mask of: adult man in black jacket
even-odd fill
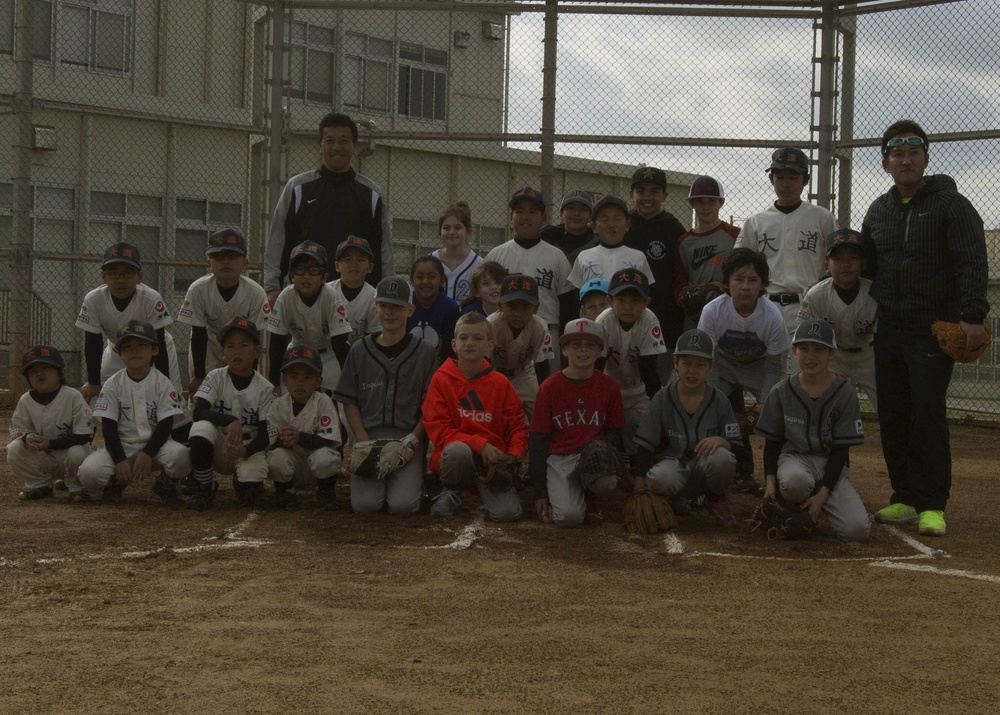
[[[338,245],[352,235],[366,239],[372,249],[375,268],[367,279],[375,286],[383,277],[393,275],[394,270],[389,217],[380,187],[365,176],[355,173],[351,164],[358,140],[357,124],[348,115],[333,113],[325,115],[319,124],[319,148],[323,163],[320,168],[293,176],[285,185],[272,216],[264,259],[263,285],[272,307],[288,270],[288,262],[291,249],[308,239],[326,248],[328,255],[335,255]]]
[[[876,521],[898,524],[918,521],[921,535],[945,535],[944,513],[950,490],[952,469],[945,401],[955,362],[942,352],[930,328],[934,320],[960,322],[970,350],[984,342],[984,321],[990,308],[986,296],[988,274],[983,222],[971,203],[957,191],[953,178],[945,175],[923,175],[928,163],[928,137],[918,123],[902,119],[886,129],[881,142],[884,169],[892,176],[895,186],[872,203],[861,227],[873,276],[871,295],[878,301],[875,363],[881,437],[892,489],[890,505],[875,513]]]

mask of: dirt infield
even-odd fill
[[[69,505],[64,495],[40,502],[20,502],[5,462],[0,469],[0,575],[3,629],[0,711],[10,713],[698,713],[989,712],[1000,698],[1000,554],[995,546],[998,431],[954,428],[955,486],[945,539],[917,538],[915,528],[875,528],[867,545],[840,545],[826,526],[808,542],[768,542],[746,525],[755,500],[733,496],[739,529],[722,531],[704,510],[680,519],[680,528],[668,536],[628,537],[621,527],[619,502],[606,507],[604,525],[566,533],[529,519],[513,525],[485,524],[477,511],[462,511],[453,518],[366,516],[316,510],[309,494],[297,510],[269,513],[238,508],[228,485],[211,512],[168,511],[143,485],[128,489],[121,505]],[[867,423],[868,445],[852,451],[853,478],[870,511],[882,506],[888,490],[875,423]]]

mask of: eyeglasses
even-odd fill
[[[904,146],[921,147],[925,145],[924,141],[921,137],[915,136],[908,137],[895,137],[887,140],[885,152],[887,155],[891,149],[900,148]]]
[[[114,280],[127,279],[131,279],[138,275],[138,271],[103,271],[102,273],[106,276]]]
[[[225,250],[210,254],[209,259],[224,261],[229,260],[236,260],[244,257],[244,255],[235,251]]]
[[[324,268],[317,266],[305,267],[307,266],[296,266],[290,269],[291,276],[302,276],[307,275],[315,277],[323,275],[325,272]]]

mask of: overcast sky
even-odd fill
[[[557,132],[593,134],[736,138],[808,140],[811,114],[813,31],[809,20],[684,17],[586,16],[563,14],[559,22]],[[876,137],[891,121],[907,115],[922,123],[929,133],[994,130],[1000,126],[1000,47],[995,37],[1000,0],[967,0],[963,2],[858,17],[855,136]],[[769,163],[768,150],[653,147],[612,145],[557,146],[557,152],[632,164],[640,163],[721,178],[729,195],[723,213],[739,220],[761,209],[774,199],[764,171]],[[980,211],[988,227],[1000,225],[1000,140],[977,141],[932,145],[930,172],[951,174]],[[510,131],[539,131],[543,19],[538,13],[513,18]],[[880,166],[877,148],[856,150],[851,223],[858,225],[872,199],[891,185]]]

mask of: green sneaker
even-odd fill
[[[918,533],[922,535],[937,536],[944,536],[946,533],[946,526],[943,511],[932,510],[928,510],[919,513],[919,522]]]
[[[895,503],[879,510],[874,514],[875,520],[880,523],[893,524],[904,524],[916,522],[921,518],[912,506],[900,503]]]

